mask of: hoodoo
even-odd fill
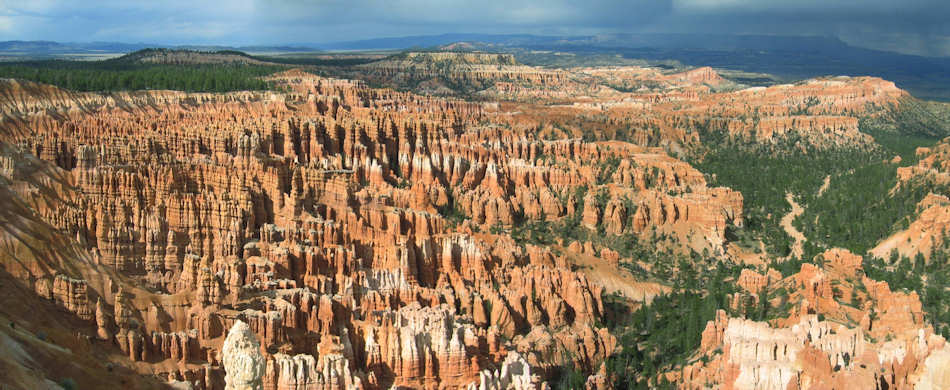
[[[225,390],[263,390],[263,378],[265,366],[263,357],[260,351],[260,345],[255,334],[251,330],[247,324],[239,320],[234,323],[228,332],[221,351],[221,359],[225,372]]]

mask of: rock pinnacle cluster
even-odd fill
[[[613,389],[607,362],[625,347],[609,324],[618,300],[632,310],[671,290],[664,280],[632,274],[630,268],[656,274],[657,265],[637,248],[737,262],[729,230],[747,223],[744,195],[691,165],[687,156],[703,147],[699,131],[757,146],[793,145],[801,149],[872,148],[874,139],[859,130],[859,118],[900,103],[908,96],[891,82],[873,78],[825,78],[778,86],[745,88],[704,67],[675,73],[634,67],[552,69],[519,65],[511,55],[415,54],[358,67],[366,81],[393,82],[412,76],[423,91],[441,92],[449,82],[484,87],[467,99],[372,87],[366,82],[288,70],[266,77],[274,90],[213,93],[162,91],[78,93],[42,84],[0,78],[0,193],[4,200],[0,278],[22,298],[43,306],[41,321],[62,320],[52,340],[98,360],[95,367],[149,389],[170,386],[207,390],[374,389],[547,389],[576,376],[586,389]],[[737,307],[762,293],[788,292],[787,315],[777,322],[753,321],[720,313],[701,332],[702,345],[681,368],[660,374],[683,388],[790,389],[847,388],[945,388],[950,351],[925,320],[917,294],[893,291],[862,273],[860,256],[831,248],[792,276],[743,270],[730,304]],[[912,251],[938,242],[950,200],[935,195],[921,206],[920,220],[881,251]],[[942,174],[943,144],[901,175]]]

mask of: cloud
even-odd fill
[[[12,19],[9,39],[73,41],[86,41],[103,40],[133,42],[147,40],[158,42],[176,41],[184,43],[225,37],[253,25],[253,3],[249,0],[226,1],[216,5],[211,2],[176,0],[158,0],[149,2],[108,0],[100,0],[93,3],[53,0],[34,0],[19,2],[0,0],[0,15]]]
[[[369,19],[381,21],[402,21],[432,23],[459,22],[480,24],[509,23],[531,24],[540,23],[619,23],[640,18],[671,9],[673,3],[669,0],[590,0],[581,2],[572,0],[519,1],[501,0],[482,0],[478,1],[462,0],[369,0],[355,1],[333,0],[261,0],[256,3],[262,10],[267,9],[269,14],[306,16],[331,16],[335,19],[318,20],[325,23],[345,23],[352,20]]]
[[[945,0],[866,0],[854,1],[814,0],[674,0],[674,13],[666,23],[682,31],[767,34],[836,36],[849,43],[861,46],[914,54],[933,55],[950,55],[950,51],[945,43],[950,34],[950,24],[946,23],[950,15],[950,4]]]
[[[241,0],[219,1],[185,0],[101,0],[93,2],[78,2],[66,0],[0,0],[0,31],[5,39],[41,39],[65,41],[101,40],[179,44],[259,44],[325,42],[393,36],[458,32],[488,33],[585,34],[604,32],[672,32],[834,35],[853,43],[926,54],[950,54],[946,38],[950,36],[950,4],[945,0],[712,0],[380,0]]]
[[[666,15],[672,10],[672,0],[590,0],[583,2],[572,0],[539,0],[525,1],[491,0],[248,0],[222,1],[177,0],[135,1],[103,0],[91,4],[60,0],[33,0],[26,2],[0,0],[0,14],[12,17],[12,39],[43,39],[81,41],[90,39],[131,41],[157,39],[170,43],[195,43],[215,41],[228,36],[227,43],[295,42],[314,42],[369,38],[388,35],[454,32],[537,32],[543,30],[584,31],[629,29]]]

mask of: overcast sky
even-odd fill
[[[48,40],[77,42],[110,41],[134,43],[247,45],[327,42],[413,35],[452,33],[526,33],[550,35],[578,35],[617,32],[681,32],[836,36],[854,45],[915,54],[950,56],[950,0],[519,0],[150,0],[0,0],[0,40]]]

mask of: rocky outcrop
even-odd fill
[[[509,389],[514,390],[535,389],[537,386],[537,376],[532,376],[530,367],[527,362],[516,352],[510,352],[502,363],[501,369],[495,370],[486,370],[479,373],[479,381],[468,385],[467,389],[472,390],[502,390]]]
[[[9,198],[30,223],[3,233],[12,242],[17,231],[29,237],[22,256],[0,256],[2,270],[85,327],[89,339],[137,372],[192,384],[197,389],[261,385],[265,388],[337,388],[538,387],[569,363],[589,375],[600,369],[618,342],[606,329],[602,281],[572,266],[573,256],[601,257],[598,272],[620,272],[623,252],[571,240],[551,227],[568,226],[615,240],[633,240],[679,253],[724,253],[727,226],[744,224],[742,195],[730,189],[709,187],[705,175],[667,152],[699,145],[699,131],[717,132],[766,144],[796,133],[821,146],[863,145],[868,138],[856,133],[854,116],[904,96],[894,86],[875,78],[827,79],[761,89],[736,90],[709,68],[673,74],[642,68],[555,70],[518,65],[508,56],[444,53],[397,57],[362,67],[373,78],[401,77],[406,61],[418,61],[417,74],[438,79],[480,85],[482,96],[511,98],[516,101],[478,103],[368,87],[364,82],[324,78],[300,71],[286,71],[267,78],[281,91],[204,94],[158,91],[105,94],[75,93],[47,86],[8,80],[0,81],[0,106],[6,131],[0,134],[0,192]],[[827,331],[808,317],[810,309],[862,315],[835,301],[830,276],[854,264],[847,256],[838,256],[833,270],[803,269],[799,278],[778,281],[772,274],[745,274],[739,282],[747,295],[779,282],[795,286],[803,312],[787,321]],[[578,135],[591,131],[628,131],[628,141],[586,141]],[[731,336],[725,319],[706,343],[745,342]],[[873,299],[903,301],[900,295],[868,282]],[[920,313],[893,311],[894,321],[919,321]],[[757,108],[761,119],[742,117]],[[535,246],[522,238],[550,244]]]
[[[936,184],[943,184],[950,183],[950,138],[946,138],[929,147],[920,147],[916,149],[916,154],[919,162],[915,165],[898,168],[898,175],[899,181],[903,184],[912,184],[911,182],[915,180],[931,181]]]
[[[568,218],[564,199],[594,181],[589,170],[611,156],[636,154],[640,148],[542,140],[513,132],[475,130],[486,115],[481,105],[369,88],[358,82],[327,79],[299,72],[285,72],[271,79],[288,87],[287,93],[195,94],[167,93],[96,95],[5,83],[8,113],[31,131],[3,133],[2,140],[20,153],[38,156],[32,163],[49,167],[63,184],[47,189],[29,176],[21,159],[3,159],[3,173],[43,224],[71,249],[70,258],[3,259],[0,264],[33,290],[89,324],[91,335],[117,356],[135,362],[134,370],[207,389],[249,385],[259,377],[263,388],[459,387],[478,381],[481,371],[500,369],[509,351],[521,348],[512,340],[539,328],[580,359],[580,368],[590,371],[605,360],[616,342],[603,328],[602,289],[545,248],[523,245],[505,236],[477,236],[471,229]],[[231,379],[228,329],[245,329],[261,346],[262,372],[254,359],[245,367],[256,375]],[[566,161],[562,167],[533,163],[542,152]],[[497,136],[518,142],[499,143]]]
[[[791,304],[774,319],[765,323],[730,317],[720,310],[714,321],[710,321],[703,332],[699,355],[704,358],[687,366],[676,375],[683,388],[705,388],[710,386],[739,389],[836,388],[934,388],[946,378],[936,373],[946,354],[946,342],[919,316],[921,304],[916,294],[892,293],[886,283],[871,280],[861,273],[861,258],[842,249],[832,249],[820,255],[824,268],[805,263],[798,274],[779,280],[745,271],[741,278],[746,289],[788,294],[773,298]]]
[[[926,358],[923,363],[923,373],[915,386],[915,389],[922,390],[932,390],[950,387],[950,373],[947,369],[950,365],[950,349],[946,347],[936,351]]]
[[[520,103],[506,107],[492,103],[487,106],[507,115],[500,118],[514,127],[539,127],[548,118],[558,118],[559,123],[572,123],[567,130],[554,128],[546,129],[552,133],[574,136],[592,129],[645,146],[663,146],[673,150],[699,146],[699,132],[722,133],[715,136],[765,145],[774,145],[783,140],[791,140],[819,148],[871,148],[874,140],[857,129],[860,117],[877,115],[901,104],[909,95],[890,82],[868,77],[838,77],[807,80],[798,83],[750,88],[725,80],[714,69],[707,67],[667,72],[654,68],[626,66],[562,69],[543,68],[518,65],[502,55],[482,53],[446,53],[410,53],[360,66],[360,71],[348,74],[375,83],[402,88],[412,88],[424,94],[452,95],[477,93],[480,97]]]
[[[264,359],[260,351],[260,345],[255,335],[243,321],[237,321],[230,329],[221,351],[222,364],[226,373],[225,380],[225,390],[252,390],[261,389],[265,365]]]
[[[348,359],[339,354],[325,354],[319,362],[313,356],[304,354],[292,356],[277,354],[269,358],[266,366],[263,389],[328,389],[355,390],[363,388],[361,380],[350,371]]]
[[[64,275],[58,275],[53,279],[52,292],[52,299],[59,305],[65,309],[75,314],[80,318],[84,320],[91,320],[95,314],[89,304],[89,300],[87,292],[87,285],[85,281],[80,279],[74,279]]]
[[[916,209],[916,219],[911,222],[907,228],[894,234],[882,241],[870,251],[874,256],[885,259],[890,259],[895,256],[913,258],[921,254],[928,262],[933,252],[943,250],[947,245],[947,224],[950,219],[950,200],[945,195],[931,193],[919,202]],[[904,187],[929,186],[938,188],[950,183],[950,139],[944,139],[932,146],[917,148],[916,153],[919,160],[916,165],[897,168],[898,185]]]
[[[914,259],[918,254],[929,260],[934,251],[943,250],[947,245],[947,233],[950,226],[950,199],[942,195],[930,194],[918,203],[917,208],[918,212],[917,219],[910,223],[907,229],[896,233],[881,242],[869,252],[877,257],[890,260],[894,255]]]

